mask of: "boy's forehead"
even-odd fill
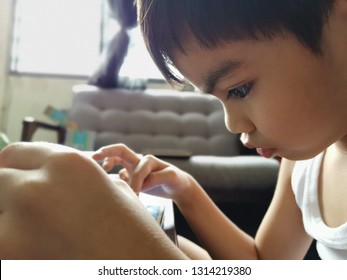
[[[192,84],[202,90],[202,82],[208,67],[208,63],[209,57],[208,53],[197,44],[184,44],[184,52],[180,49],[176,49],[172,52],[171,57],[174,66],[184,77],[187,80]],[[203,56],[207,57],[205,61],[202,60],[201,57],[205,57]]]
[[[183,46],[183,51],[179,49],[174,50],[171,55],[171,59],[175,67],[189,82],[205,92],[211,93],[219,79],[228,74],[241,68],[245,63],[243,56],[241,53],[241,45],[236,43],[224,43],[217,46],[209,48],[201,46],[195,39],[186,40]]]

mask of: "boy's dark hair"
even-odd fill
[[[283,32],[290,32],[304,45],[316,54],[321,54],[322,29],[333,6],[334,0],[137,0],[138,12],[138,18],[146,45],[154,61],[166,79],[172,84],[181,84],[185,81],[172,70],[173,65],[169,55],[175,49],[184,52],[183,45],[186,36],[192,34],[203,47],[211,48],[224,41],[251,39],[257,40],[262,38],[271,39],[274,35],[283,34]]]

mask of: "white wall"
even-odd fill
[[[43,114],[44,111],[47,105],[51,105],[57,108],[64,109],[70,107],[72,99],[71,89],[74,84],[84,82],[82,81],[58,79],[39,78],[20,76],[9,76],[8,79],[6,90],[9,95],[6,128],[6,133],[11,141],[16,141],[20,140],[22,125],[22,121],[25,116],[31,116],[42,121],[50,122],[49,118]],[[35,138],[37,140],[55,141],[56,134],[52,132],[38,131]]]
[[[12,75],[8,74],[8,61],[10,42],[11,18],[11,4],[12,0],[0,0],[0,109],[0,131],[4,131],[12,141],[19,141],[21,135],[22,121],[25,116],[32,116],[43,121],[49,121],[49,119],[42,113],[48,104],[58,108],[68,108],[71,104],[72,98],[71,89],[74,84],[86,82],[79,80],[37,77]],[[38,140],[55,141],[55,133],[47,133],[40,131],[34,139]]]
[[[11,0],[1,0],[0,3],[0,131],[4,129],[4,114],[5,92],[6,84],[7,76],[6,78],[7,57],[8,49],[7,50],[8,43],[7,45],[8,40],[10,25],[9,27],[10,17],[10,4]]]

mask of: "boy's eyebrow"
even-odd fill
[[[205,76],[203,83],[201,87],[202,91],[206,93],[210,93],[212,94],[216,85],[220,79],[228,74],[230,74],[235,71],[239,69],[242,65],[242,63],[238,61],[230,60],[219,65]]]

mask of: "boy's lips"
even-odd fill
[[[244,146],[249,149],[256,149],[257,153],[262,156],[266,158],[270,158],[274,156],[276,150],[273,148],[257,148],[257,146],[250,143],[249,139],[250,140],[248,135],[244,133],[242,133],[240,139]]]
[[[270,158],[274,156],[275,154],[275,149],[271,148],[256,148],[257,153],[262,156],[266,158]]]

